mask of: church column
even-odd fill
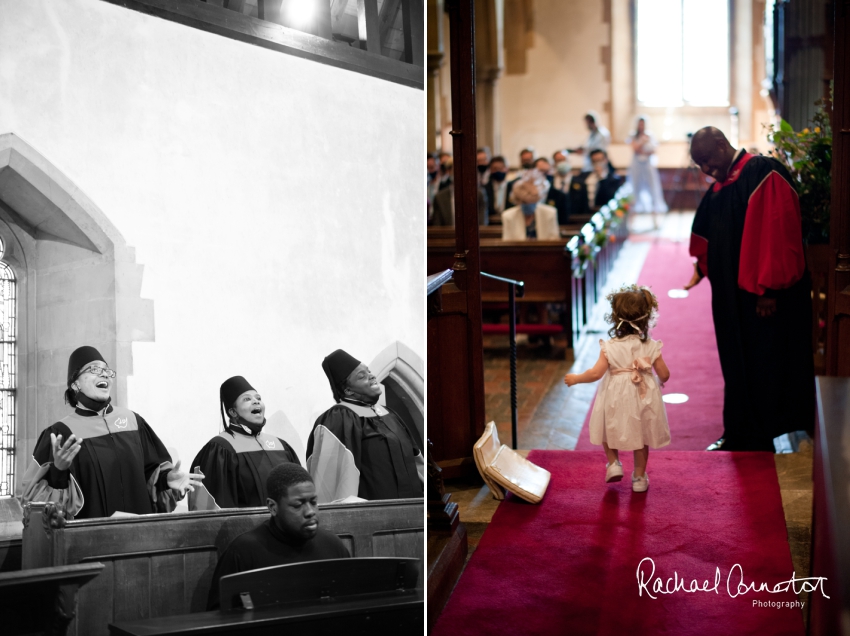
[[[614,139],[621,140],[628,136],[634,123],[635,100],[634,45],[632,22],[632,3],[628,0],[612,0],[610,7],[610,76],[611,88],[610,131]]]
[[[476,20],[476,122],[479,147],[486,146],[490,148],[493,154],[501,154],[500,121],[498,90],[498,82],[504,67],[503,43],[504,7],[504,0],[475,0]]]
[[[442,30],[444,7],[443,0],[428,0],[427,7],[427,76],[426,80],[427,108],[427,152],[435,152],[439,149],[438,136],[442,129],[441,104],[441,70],[444,64],[443,29]]]

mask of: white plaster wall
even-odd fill
[[[519,151],[526,146],[533,146],[538,154],[550,158],[556,149],[583,145],[588,135],[583,117],[591,109],[599,114],[602,125],[611,128],[605,108],[610,96],[610,87],[602,57],[602,48],[610,43],[610,26],[604,22],[603,2],[579,0],[536,0],[534,8],[534,44],[527,52],[527,69],[525,75],[506,75],[499,81],[502,127],[502,151],[511,165],[519,165]],[[581,166],[581,160],[574,156],[574,165]]]
[[[630,132],[613,130],[610,113],[611,85],[605,65],[606,47],[611,44],[611,24],[606,21],[605,2],[598,0],[534,0],[534,44],[527,52],[527,72],[523,75],[506,75],[500,81],[502,152],[513,167],[519,164],[519,150],[527,146],[533,146],[538,154],[551,159],[554,150],[582,145],[589,135],[582,118],[589,109],[597,111],[603,125],[614,133],[609,155],[615,166],[625,168],[631,163],[634,154],[624,139]],[[763,125],[770,122],[770,115],[764,108],[765,100],[758,95],[763,74],[763,41],[753,37],[753,25],[760,25],[763,18],[764,3],[747,0],[737,0],[733,35],[737,49],[744,52],[734,61],[737,78],[735,89],[739,95],[736,104],[741,111],[741,131],[750,133],[740,139],[741,145],[768,150]],[[661,140],[666,136],[670,139],[661,143],[657,153],[660,166],[675,168],[686,162],[688,146],[685,135],[707,125],[717,126],[729,134],[732,122],[725,107],[695,114],[676,110],[638,108],[629,118],[629,129],[636,114],[649,114],[651,131]],[[573,154],[570,159],[574,168],[582,165],[582,158]],[[754,66],[762,70],[762,74],[753,73]]]
[[[108,216],[144,267],[142,297],[154,300],[155,341],[133,344],[133,369],[128,388],[128,407],[144,415],[164,441],[187,462],[219,430],[218,387],[229,375],[244,374],[264,396],[270,427],[295,445],[301,458],[314,417],[333,403],[321,365],[324,355],[340,347],[368,362],[389,344],[400,340],[424,359],[424,92],[246,44],[94,0],[0,0],[0,132],[15,132],[63,172]]]

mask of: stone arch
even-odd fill
[[[97,347],[117,373],[114,400],[126,404],[128,375],[132,375],[132,342],[154,340],[153,301],[140,298],[143,267],[135,263],[135,253],[108,218],[65,174],[17,135],[10,133],[0,135],[0,235],[10,248],[9,257],[19,281],[18,312],[18,372],[19,382],[16,457],[29,458],[40,430],[68,413],[61,396],[65,388],[68,356],[78,345],[87,344]],[[18,461],[16,471],[18,489],[26,461]]]
[[[417,431],[420,443],[424,441],[424,413],[425,395],[424,362],[414,351],[401,342],[397,341],[389,345],[372,360],[369,367],[386,389],[386,404],[398,413],[410,425]]]

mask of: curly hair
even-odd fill
[[[298,464],[287,462],[279,465],[272,469],[267,477],[266,486],[268,496],[278,503],[284,495],[288,495],[288,487],[307,482],[313,483],[314,481],[309,472]]]
[[[658,316],[658,302],[656,297],[648,287],[634,285],[625,285],[607,295],[606,299],[611,303],[611,313],[605,315],[605,321],[612,325],[608,332],[610,338],[619,338],[631,335],[638,335],[643,343],[649,338],[649,330],[655,326]]]

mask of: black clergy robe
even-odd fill
[[[256,569],[303,562],[344,558],[350,558],[349,552],[337,535],[318,527],[316,537],[305,542],[296,541],[284,534],[271,518],[254,529],[239,536],[230,544],[219,560],[213,575],[208,600],[207,610],[216,609],[219,605],[219,588],[220,580],[223,576]]]
[[[424,469],[422,454],[413,436],[399,417],[386,407],[344,400],[320,416],[315,424],[307,446],[307,467],[315,481],[319,502],[324,503],[354,495],[369,500],[423,497],[423,483],[421,473]]]
[[[788,432],[814,429],[814,376],[811,343],[811,284],[804,257],[799,202],[788,173],[776,159],[738,152],[723,183],[715,183],[704,196],[695,215],[690,248],[701,274],[708,277],[712,291],[712,309],[719,355],[725,385],[723,419],[726,450],[773,450],[772,438]],[[760,296],[776,299],[776,314],[765,319],[756,314],[756,303]]]
[[[166,482],[167,473],[172,467],[171,458],[164,445],[143,418],[132,411],[110,405],[104,412],[98,413],[78,408],[70,415],[41,432],[33,455],[34,461],[24,477],[23,501],[54,501],[64,504],[68,513],[77,519],[107,517],[118,511],[139,514],[171,511],[175,502]],[[62,436],[62,444],[66,443],[71,434],[84,441],[69,470],[59,471],[53,464],[51,433]]]
[[[229,426],[226,431],[210,440],[199,452],[191,464],[192,472],[198,466],[204,475],[203,485],[220,508],[253,507],[265,506],[267,497],[266,482],[268,475],[275,466],[284,463],[300,463],[294,450],[283,440],[262,432],[255,436],[235,426]],[[196,504],[200,499],[190,493],[189,506],[191,510],[207,508]]]

